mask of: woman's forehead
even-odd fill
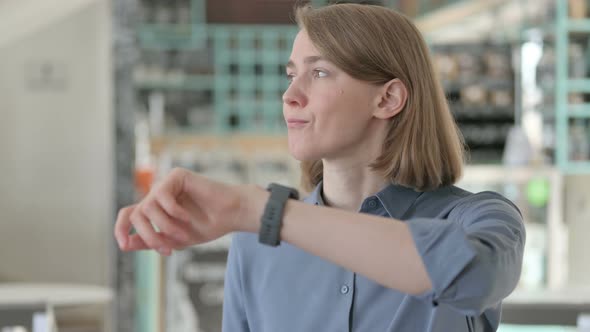
[[[293,42],[293,49],[297,48],[301,48],[315,50],[317,51],[315,46],[311,41],[307,32],[308,31],[301,29],[297,34]]]
[[[290,59],[289,60],[289,64],[298,63],[307,64],[323,60],[326,60],[312,42],[307,34],[303,29],[296,36],[294,41]]]

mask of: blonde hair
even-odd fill
[[[323,56],[354,78],[375,84],[383,84],[395,78],[403,82],[409,92],[405,108],[391,120],[381,155],[371,164],[372,168],[394,183],[422,191],[430,190],[455,183],[461,176],[464,160],[464,143],[451,114],[441,85],[433,66],[428,48],[420,32],[408,18],[391,9],[379,6],[352,4],[337,4],[315,9],[308,6],[296,8],[296,21],[300,28],[306,31],[310,39]],[[302,173],[301,184],[305,190],[311,191],[323,178],[322,160],[312,161],[302,161],[301,166]]]

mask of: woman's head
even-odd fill
[[[289,143],[292,154],[302,162],[302,183],[309,190],[322,179],[322,158],[340,158],[344,154],[361,154],[377,145],[378,151],[371,161],[371,167],[392,182],[420,190],[427,190],[453,183],[460,177],[463,163],[463,143],[449,110],[443,91],[432,65],[428,48],[418,30],[408,18],[390,9],[372,5],[339,4],[316,9],[305,7],[297,9],[296,18],[301,30],[296,38],[287,71],[293,82],[284,94],[284,114],[289,125]]]

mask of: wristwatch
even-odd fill
[[[285,204],[289,198],[297,200],[299,197],[298,191],[296,189],[280,185],[272,182],[267,188],[270,193],[270,197],[266,204],[261,220],[261,225],[259,233],[259,243],[275,247],[280,245],[280,231],[282,226],[282,222]]]

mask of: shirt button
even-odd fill
[[[377,205],[377,203],[375,199],[371,199],[368,203],[369,207],[371,208],[375,208]]]
[[[341,293],[343,294],[347,294],[349,291],[349,287],[347,285],[343,285],[340,290]]]

